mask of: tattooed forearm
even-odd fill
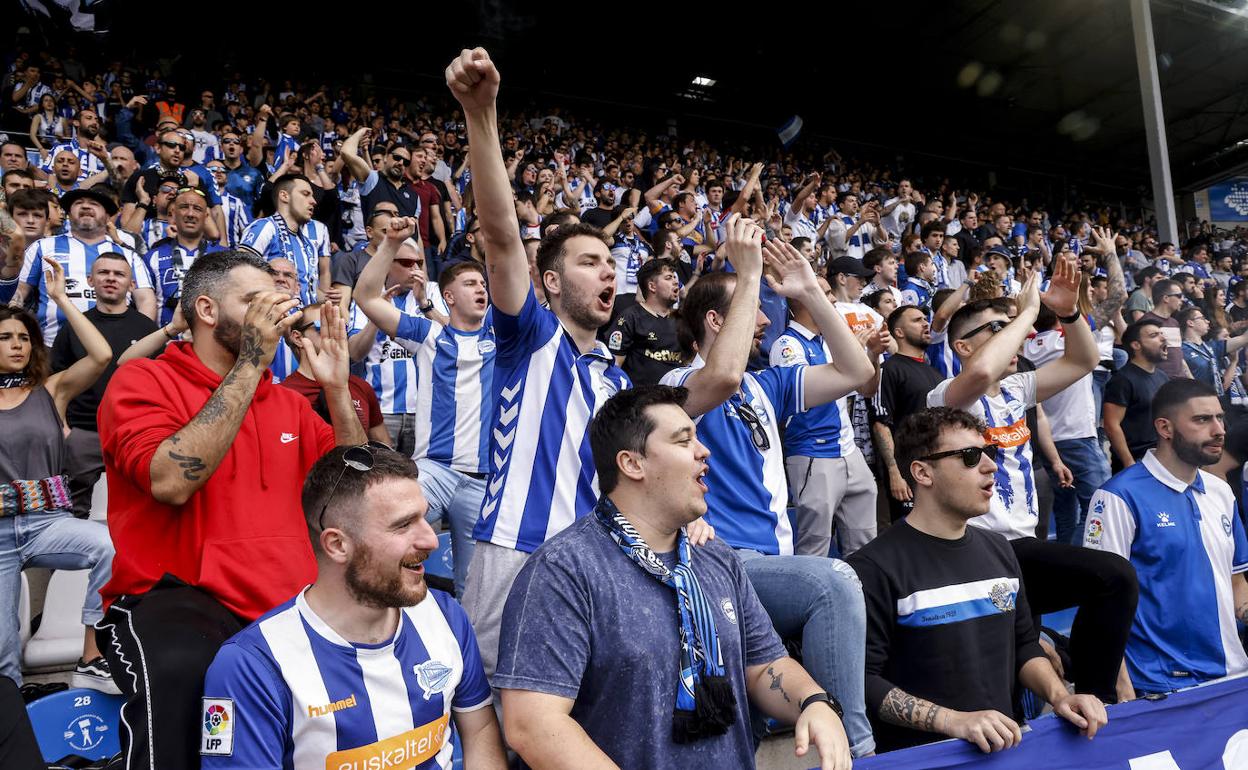
[[[775,691],[779,692],[786,702],[792,703],[791,698],[784,689],[782,683],[783,677],[783,673],[775,673],[773,666],[768,666],[766,672],[770,679],[769,689]]]
[[[259,330],[248,326],[243,332],[238,359],[239,362],[244,362],[254,367],[259,367],[264,354],[263,343]]]
[[[879,716],[889,723],[935,733],[937,717],[943,709],[935,704],[909,694],[898,688],[894,688],[887,693],[879,709]]]
[[[207,469],[201,458],[183,455],[170,451],[169,456],[173,460],[183,469],[183,475],[185,479],[192,481],[198,481],[201,477],[199,474]]]

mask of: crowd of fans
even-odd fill
[[[3,88],[5,126],[30,126],[0,144],[0,437],[0,680],[21,684],[16,597],[22,568],[91,569],[75,684],[124,694],[121,762],[127,767],[280,767],[329,762],[449,768],[452,722],[468,767],[506,767],[506,746],[532,767],[751,766],[765,716],[795,725],[796,752],[843,769],[853,758],[955,736],[990,752],[1014,746],[1045,704],[1090,738],[1108,721],[1104,706],[1248,671],[1241,628],[1248,619],[1248,545],[1237,500],[1248,449],[1248,231],[1201,231],[1177,245],[1106,207],[1071,212],[899,174],[829,152],[760,160],[699,139],[579,125],[570,114],[498,113],[499,73],[483,50],[465,51],[445,72],[453,105],[233,78],[182,94],[158,69],[96,68],[46,52],[17,52]],[[427,591],[423,563],[439,545],[432,523],[451,532],[454,590]],[[107,524],[86,517],[100,475],[107,479]],[[1041,615],[1075,609],[1069,637],[1040,625]]]

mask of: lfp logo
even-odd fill
[[[203,720],[201,734],[201,755],[231,756],[233,746],[234,705],[232,699],[220,698],[203,698]]]
[[[229,730],[230,726],[230,717],[225,707],[219,704],[215,704],[205,709],[204,722],[205,731],[210,735],[218,735]]]

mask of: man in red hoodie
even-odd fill
[[[185,278],[180,301],[195,341],[172,343],[157,360],[137,360],[118,369],[99,408],[100,435],[108,483],[108,525],[117,553],[110,582],[101,590],[107,613],[97,626],[100,644],[127,699],[121,722],[121,740],[127,768],[198,768],[201,682],[220,644],[248,623],[315,580],[316,566],[300,505],[302,483],[313,463],[335,445],[359,445],[366,441],[347,388],[349,362],[344,322],[336,305],[324,313],[320,351],[305,351],[317,380],[323,384],[333,427],[326,425],[301,395],[273,384],[268,369],[281,335],[301,319],[296,300],[276,290],[268,263],[247,249],[216,252],[197,259]]]

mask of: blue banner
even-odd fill
[[[1208,220],[1214,222],[1248,221],[1248,177],[1235,177],[1208,188],[1209,210]]]
[[[1019,746],[999,753],[985,754],[966,741],[950,740],[854,761],[854,770],[934,770],[952,768],[971,770],[1093,770],[1100,768],[1119,770],[1241,770],[1248,767],[1248,679],[1243,677],[1185,690],[1156,701],[1142,700],[1108,707],[1109,723],[1091,740],[1085,739],[1072,724],[1051,715],[1032,721]]]

